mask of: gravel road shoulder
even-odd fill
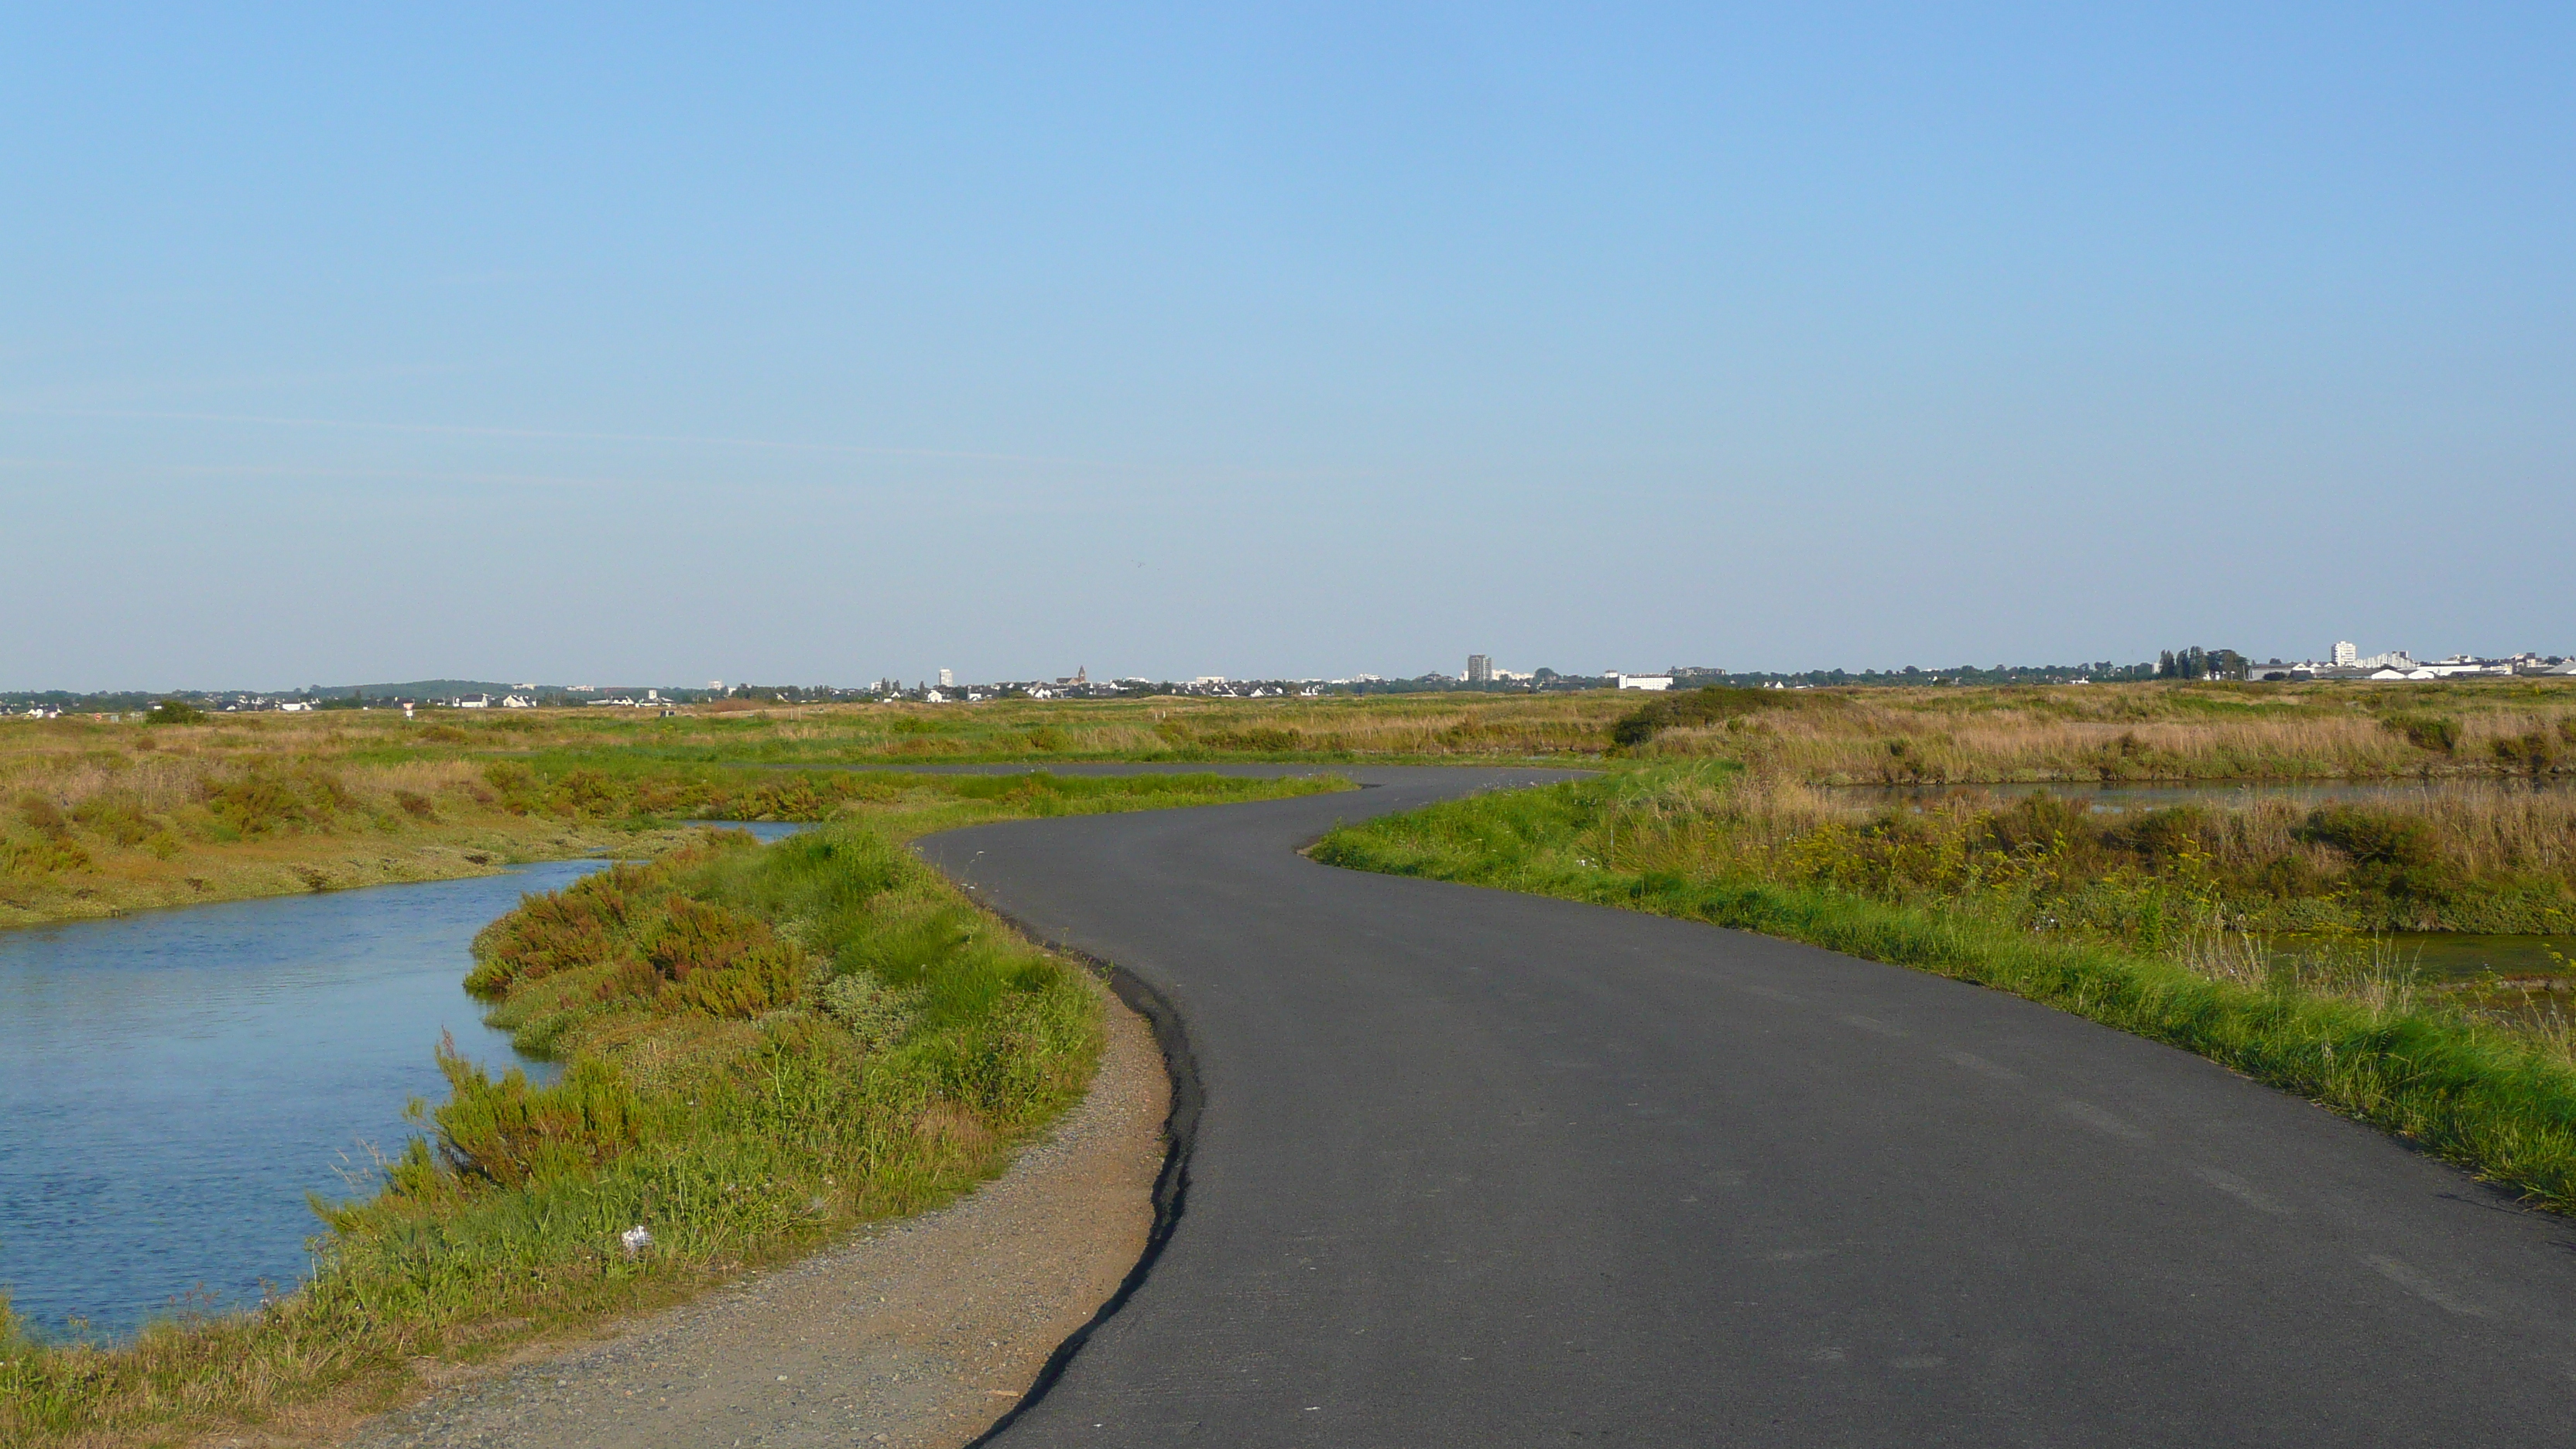
[[[635,1449],[876,1444],[948,1449],[968,1443],[1017,1402],[1053,1350],[1105,1303],[1144,1250],[1151,1225],[1153,1184],[1163,1161],[1170,1084],[1149,1026],[1101,986],[1107,1042],[1095,1086],[1048,1136],[1024,1151],[1004,1175],[950,1208],[890,1225],[687,1305],[620,1326],[610,1338],[437,1391],[420,1403],[361,1424],[342,1442],[351,1449],[501,1449]]]

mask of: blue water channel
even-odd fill
[[[320,1230],[305,1194],[346,1197],[373,1182],[373,1150],[394,1156],[414,1130],[402,1114],[411,1098],[444,1095],[432,1050],[445,1030],[464,1054],[496,1072],[520,1062],[461,988],[473,935],[527,892],[556,889],[607,863],[595,859],[533,864],[497,876],[151,911],[119,919],[0,931],[0,1276],[18,1311],[42,1336],[114,1338],[179,1305],[238,1309],[308,1273],[307,1239]],[[754,833],[773,839],[797,826],[757,826]]]

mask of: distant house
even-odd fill
[[[515,709],[533,708],[536,704],[534,699],[514,693],[505,697],[501,702],[502,708]]]
[[[494,702],[486,693],[472,696],[460,697],[453,702],[454,707],[462,709],[481,709],[490,708]]]
[[[1656,691],[1669,690],[1673,683],[1672,675],[1631,675],[1614,672],[1608,675],[1617,688]]]
[[[313,710],[315,706],[312,702],[301,700],[290,700],[281,702],[275,707],[282,712],[304,712]]]

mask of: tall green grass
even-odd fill
[[[1646,825],[1632,807],[1658,787],[1654,776],[1634,775],[1467,799],[1337,830],[1315,848],[1317,859],[1349,867],[1520,890],[1751,930],[1987,985],[2195,1052],[2358,1119],[2382,1126],[2555,1210],[2576,1210],[2576,1071],[2561,1044],[2394,990],[2345,990],[2288,972],[2195,970],[2189,952],[2159,957],[2096,934],[2030,929],[1963,895],[1946,902],[1890,902],[1844,887],[1640,866],[1616,832]]]

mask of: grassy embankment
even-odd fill
[[[2361,943],[2283,959],[2238,929],[2247,916],[2295,907],[2379,922],[2459,911],[2483,926],[2494,911],[2535,911],[2560,921],[2576,896],[2570,801],[2525,795],[2519,805],[2317,812],[2304,822],[2178,810],[2100,821],[2055,800],[1872,814],[1842,807],[1780,774],[1701,763],[1666,766],[1569,785],[1464,800],[1336,831],[1316,851],[1331,863],[1547,894],[1753,930],[1993,986],[2188,1050],[2393,1131],[2558,1210],[2576,1209],[2576,1046],[2557,1009],[2494,1012],[2422,991],[2402,966]]]
[[[60,1445],[155,1444],[295,1416],[321,1426],[400,1396],[422,1358],[472,1358],[599,1315],[673,1301],[737,1271],[807,1250],[858,1223],[925,1210],[984,1179],[1086,1086],[1098,1049],[1097,996],[1063,963],[991,921],[899,845],[909,834],[987,819],[1265,798],[1337,788],[1339,782],[1141,779],[845,777],[844,819],[764,850],[740,835],[707,835],[653,862],[622,865],[525,905],[482,933],[469,983],[525,1046],[566,1062],[560,1082],[533,1087],[516,1070],[497,1080],[443,1055],[452,1090],[373,1196],[327,1207],[314,1280],[251,1314],[156,1323],[126,1345],[35,1344],[0,1314],[0,1443]],[[620,1235],[640,1225],[653,1241],[630,1254]]]

